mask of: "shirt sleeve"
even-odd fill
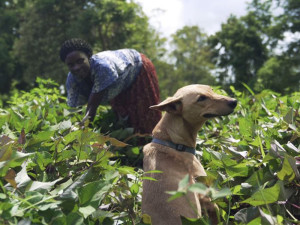
[[[66,82],[67,98],[67,102],[68,106],[73,107],[75,107],[83,105],[87,103],[88,98],[80,93],[80,83],[76,82],[75,78],[73,77],[71,73],[69,73]]]
[[[106,88],[110,86],[118,79],[119,75],[117,70],[116,69],[114,64],[108,60],[102,59],[97,59],[99,60],[95,61],[93,67],[92,73],[94,84],[92,89],[92,93],[98,93],[106,89]]]
[[[78,86],[77,86],[75,81],[71,74],[69,73],[67,77],[66,83],[67,97],[67,104],[71,107],[76,107],[76,102],[78,95]]]

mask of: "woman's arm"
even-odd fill
[[[82,122],[86,121],[88,118],[91,121],[93,121],[94,118],[98,107],[100,104],[103,94],[103,92],[98,92],[100,93],[91,93],[88,102],[86,114]]]

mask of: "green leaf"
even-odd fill
[[[45,182],[33,181],[30,186],[29,191],[33,191],[37,190],[42,191],[40,190],[45,190],[49,191],[56,183],[62,179],[63,178],[60,178],[56,180],[51,182]]]
[[[218,191],[214,189],[211,190],[211,194],[212,200],[215,200],[219,198],[222,198],[231,196],[232,193],[231,192],[229,188],[222,188],[222,189]]]
[[[9,113],[8,112],[1,109],[0,118],[0,127],[2,127],[5,123],[9,121]]]
[[[157,179],[150,177],[148,177],[144,176],[140,178],[143,180],[148,180],[153,181],[157,181]]]
[[[256,218],[248,223],[246,224],[249,225],[255,225],[262,224],[261,221],[261,217],[260,216]]]
[[[135,183],[130,187],[130,191],[133,195],[137,195],[139,192],[139,185]]]
[[[255,94],[252,90],[246,83],[242,82],[241,82],[244,87],[250,92],[252,96],[255,96]]]
[[[286,123],[291,124],[293,124],[294,120],[294,111],[292,107],[288,112],[288,114],[287,112],[283,119]]]
[[[181,216],[182,225],[210,225],[210,223],[203,218],[197,219],[192,218],[188,218]]]
[[[68,224],[76,225],[80,225],[84,224],[84,220],[82,216],[83,215],[78,214],[80,213],[71,212],[71,213],[67,215],[67,224],[70,225]]]
[[[66,120],[68,121],[63,121],[59,123],[56,125],[50,127],[50,130],[55,131],[63,131],[67,129],[70,129],[72,125],[71,120]]]
[[[246,163],[241,163],[239,164],[238,164],[234,166],[229,167],[225,167],[225,169],[227,173],[230,177],[246,177],[248,176],[248,172],[249,168]]]
[[[189,176],[188,174],[179,182],[178,187],[178,191],[186,191],[188,187],[189,183]]]
[[[27,172],[27,165],[28,163],[27,162],[23,164],[22,167],[21,171],[17,173],[16,178],[15,176],[15,180],[17,184],[17,186],[19,189],[24,187],[25,189],[27,186],[27,185],[32,183],[32,181],[28,175]]]
[[[239,126],[239,130],[241,135],[247,137],[252,137],[252,128],[253,124],[251,120],[247,118],[239,118],[238,120]]]
[[[195,183],[190,186],[189,186],[188,190],[192,192],[194,192],[205,195],[208,194],[209,190],[208,186],[207,188],[203,183],[196,182],[198,183]]]
[[[260,216],[259,210],[258,207],[254,207],[252,206],[248,208],[244,208],[238,211],[234,216],[235,220],[241,223],[246,224],[253,220],[259,216]]]
[[[13,148],[12,143],[9,143],[3,146],[1,146],[0,153],[0,162],[9,160],[13,152]]]
[[[296,164],[296,160],[292,157],[286,154],[284,160],[283,165],[281,171],[278,172],[277,175],[280,180],[286,180],[290,182],[291,182],[295,179],[296,175],[296,173],[298,178],[300,177],[299,174]]]
[[[36,136],[35,134],[32,139],[30,139],[27,145],[28,146],[29,146],[42,142],[46,141],[50,141],[53,136],[55,131],[50,130],[48,131],[43,131],[39,132]]]
[[[89,183],[83,186],[78,189],[78,194],[80,205],[83,206],[83,207],[89,205],[87,204],[94,206],[95,208],[99,206],[101,204],[100,203],[105,196],[105,195],[112,186],[112,184],[110,184],[102,180],[98,181],[97,181]]]
[[[86,218],[96,211],[97,210],[93,207],[89,205],[88,205],[84,207],[80,207],[79,210],[79,212],[83,214],[84,218]]]
[[[143,173],[146,173],[144,174],[151,173],[163,173],[163,171],[159,170],[151,170]]]
[[[69,133],[65,136],[64,137],[64,141],[63,141],[65,145],[67,145],[71,142],[77,139],[80,135],[82,131],[83,130],[77,130]]]
[[[52,155],[48,152],[45,151],[41,152],[37,152],[36,155],[36,161],[38,165],[43,172],[47,166],[47,165],[52,163],[53,161]]]
[[[77,199],[78,195],[76,194],[75,190],[82,186],[84,184],[85,180],[88,176],[91,171],[90,169],[83,174],[73,183],[65,189],[63,193],[59,196],[59,199],[64,199],[62,200],[68,199],[73,200]]]
[[[98,219],[96,218],[106,217],[104,218],[108,217],[111,218],[115,215],[109,211],[105,211],[98,209],[93,213],[92,214],[92,218]]]
[[[258,191],[254,193],[251,197],[241,202],[244,203],[248,203],[254,206],[264,205],[272,203],[274,203],[279,200],[280,192],[280,184],[277,182],[274,186],[270,188],[266,188]]]
[[[295,146],[290,142],[289,141],[286,145],[286,147],[295,153],[298,154],[300,153],[300,148],[298,148]]]
[[[169,197],[167,201],[169,202],[181,197],[185,195],[186,193],[187,192],[173,191],[166,191],[168,192],[165,192],[173,196]]]
[[[20,221],[19,220],[18,225],[31,225],[31,221],[28,219],[24,219]]]
[[[134,174],[135,172],[133,167],[126,166],[122,166],[118,168],[118,171],[122,174]]]
[[[265,213],[265,212],[262,211],[264,210],[259,209],[260,215],[261,217],[261,221],[263,225],[277,225],[279,224],[277,220],[277,218]]]

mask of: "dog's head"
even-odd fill
[[[182,116],[185,120],[191,124],[201,122],[213,117],[224,116],[229,114],[233,112],[238,102],[234,99],[226,96],[220,95],[215,93],[210,86],[197,84],[193,84],[181,88],[177,91],[173,97],[169,97],[158,105],[151,106],[150,108],[168,112],[169,113]]]

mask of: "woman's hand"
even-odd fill
[[[102,92],[98,93],[91,93],[89,99],[87,107],[87,111],[86,114],[80,123],[82,127],[83,126],[84,126],[87,120],[92,121],[93,121],[94,118],[96,114],[97,110],[98,107],[101,101],[102,96]]]

